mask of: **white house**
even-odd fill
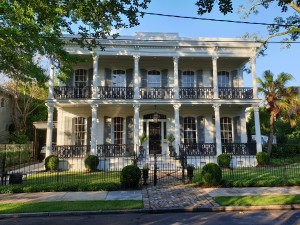
[[[0,115],[1,113],[0,120],[0,143],[8,143],[9,141],[9,128],[12,123],[13,125],[12,116],[12,110],[13,104],[12,102],[13,94],[9,92],[9,91],[2,87],[0,87]]]
[[[146,150],[142,157],[146,158],[154,154],[161,155],[169,155],[167,137],[171,132],[175,137],[173,144],[178,155],[180,150],[188,148],[189,154],[217,156],[223,152],[234,154],[254,154],[261,151],[261,144],[258,108],[259,100],[257,95],[256,74],[256,51],[259,45],[252,40],[236,38],[184,38],[175,33],[150,33],[140,32],[132,36],[123,36],[116,39],[99,40],[106,50],[96,49],[92,52],[66,41],[66,48],[69,53],[81,56],[84,62],[74,65],[74,73],[63,86],[54,87],[54,65],[50,70],[49,95],[47,100],[48,112],[47,145],[47,155],[62,149],[68,150],[70,156],[84,157],[87,153],[102,156],[125,156],[135,152],[139,155],[139,137],[143,132],[147,135],[148,139],[143,145]],[[257,144],[247,143],[245,109],[254,106],[256,127]],[[250,61],[252,74],[245,76],[252,76],[252,87],[244,87],[243,66]],[[55,147],[52,146],[53,109],[57,108],[57,142]]]

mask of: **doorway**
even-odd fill
[[[149,122],[149,154],[162,154],[162,143],[161,141],[162,137],[161,126],[161,122]]]

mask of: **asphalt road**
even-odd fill
[[[249,225],[263,224],[264,225],[300,225],[300,211],[294,210],[288,211],[259,211],[237,212],[224,212],[216,213],[210,212],[188,213],[178,213],[156,214],[111,214],[77,216],[37,217],[7,218],[0,219],[0,225],[39,225],[43,224],[52,225],[89,225],[93,224],[117,225],[137,225],[141,224],[154,225],[166,225],[170,224],[179,225],[186,225],[184,224],[195,225],[209,224],[216,225],[230,225],[234,224]]]

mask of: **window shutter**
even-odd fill
[[[216,131],[215,122],[215,118],[213,115],[212,119],[213,129],[212,128],[213,132],[213,143],[216,143]]]
[[[239,83],[238,72],[237,70],[233,70],[232,72],[231,70],[232,83],[232,87],[239,87]]]
[[[64,120],[65,120],[64,123],[64,127],[65,125],[64,130],[64,145],[72,145],[72,138],[74,134],[73,133],[73,126],[74,122],[72,118],[66,116]]]
[[[198,143],[205,143],[205,130],[204,117],[202,116],[198,116],[197,119],[197,123],[198,139]]]
[[[111,138],[112,140],[111,136],[112,122],[112,118],[110,117],[105,116],[104,119],[104,140],[105,144],[110,144],[112,143],[111,140],[112,142]]]
[[[87,86],[90,86],[88,87],[92,86],[93,82],[93,69],[92,68],[88,70],[88,75]]]
[[[241,127],[240,116],[237,116],[233,118],[233,122],[234,134],[234,143],[241,143]]]
[[[141,87],[147,87],[147,70],[143,69],[141,69]]]
[[[203,85],[203,71],[201,70],[197,70],[196,73],[196,79],[197,85],[196,83],[197,87],[202,87]]]
[[[127,69],[126,72],[126,86],[129,87],[133,87],[133,69]]]
[[[214,86],[213,83],[213,70],[209,71],[212,72],[209,74],[211,74],[209,78],[210,80],[210,86],[213,87]]]
[[[180,143],[184,143],[184,123],[183,125],[184,120],[183,117],[180,116],[179,118],[180,124]]]
[[[162,87],[168,87],[168,69],[164,69],[163,71],[162,69]]]
[[[105,68],[105,86],[111,87],[112,85],[112,78],[111,80],[112,75],[111,77],[112,70],[108,68]]]
[[[134,144],[134,139],[133,141],[134,133],[134,123],[133,116],[130,116],[126,118],[126,144]]]
[[[178,80],[179,78],[178,83],[179,87],[182,87],[182,70],[178,70]]]
[[[87,137],[87,141],[86,143],[87,145],[91,145],[91,136],[92,122],[92,117],[88,117],[87,120],[87,129],[86,133],[87,131],[87,135],[86,139]]]

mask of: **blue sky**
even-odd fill
[[[173,32],[178,33],[182,37],[227,37],[229,38],[240,37],[247,33],[259,33],[263,37],[267,37],[267,27],[260,25],[252,25],[215,22],[197,20],[170,18],[150,15],[146,15],[140,19],[140,25],[136,27],[119,31],[121,35],[134,35],[135,32]],[[299,73],[300,65],[298,55],[300,51],[300,44],[294,44],[288,49],[282,49],[281,44],[269,44],[268,48],[266,52],[267,55],[263,57],[260,56],[257,60],[257,77],[261,76],[265,70],[270,70],[276,75],[282,72],[290,73],[294,76],[294,80],[289,84],[300,86],[300,78]],[[179,15],[186,16],[193,16],[200,17],[197,14],[197,8],[195,5],[196,0],[152,0],[147,11],[148,12]],[[252,15],[244,20],[254,22],[261,22],[272,23],[274,15],[278,17],[281,13],[279,8],[274,5],[269,8],[268,10],[262,9],[258,15]],[[236,12],[237,8],[235,5],[235,13],[224,16],[215,9],[212,13],[203,15],[204,18],[224,19],[235,20],[243,20]],[[245,82],[245,86],[251,87],[252,86],[250,74],[244,74]],[[243,1],[239,0],[234,2],[238,4],[244,3],[249,1]],[[271,39],[275,41],[280,39]]]

